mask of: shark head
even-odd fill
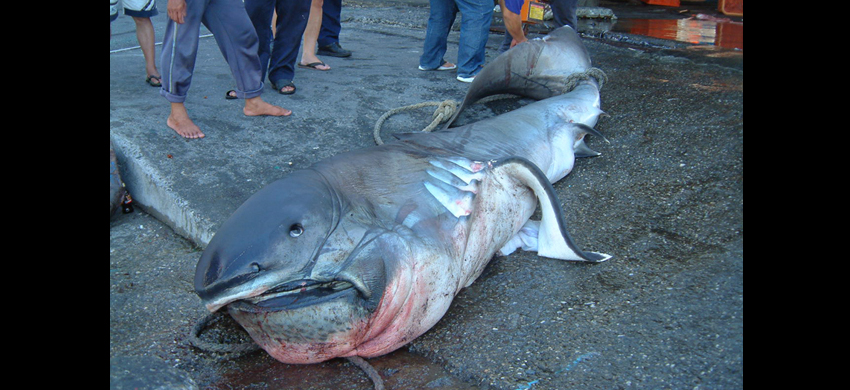
[[[271,184],[252,196],[220,227],[199,260],[194,280],[195,290],[209,311],[225,308],[248,332],[256,342],[279,360],[290,363],[310,363],[348,354],[367,339],[369,319],[376,313],[387,283],[388,270],[381,252],[387,231],[368,226],[368,217],[351,208],[344,198],[338,195],[319,172],[308,169],[295,172]]]

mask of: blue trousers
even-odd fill
[[[163,38],[160,69],[162,74],[162,86],[160,92],[171,103],[184,103],[191,84],[198,49],[200,25],[203,23],[213,34],[221,52],[230,67],[237,86],[236,93],[238,98],[251,98],[259,96],[262,92],[263,86],[260,61],[257,55],[258,39],[251,22],[246,13],[242,0],[187,0],[187,13],[182,24],[178,24],[169,18]]]
[[[342,0],[323,0],[323,15],[320,32],[317,41],[319,47],[326,46],[339,42],[339,36],[341,29],[341,14]]]
[[[294,79],[294,73],[295,65],[300,48],[303,34],[306,27],[310,12],[311,0],[245,0],[245,7],[259,39],[258,54],[262,69],[261,77],[267,76],[272,83],[278,86]],[[271,23],[275,10],[277,14],[275,29],[277,31],[273,34]]]
[[[447,38],[457,13],[462,13],[457,63],[458,68],[457,75],[463,77],[470,77],[476,75],[483,67],[485,60],[485,46],[489,37],[489,30],[492,19],[494,4],[493,0],[430,0],[430,12],[422,56],[420,58],[420,66],[425,69],[435,69],[442,65],[445,61],[443,57],[447,50]]]

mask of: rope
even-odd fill
[[[432,117],[432,122],[421,131],[426,132],[430,132],[439,124],[451,118],[455,111],[458,103],[452,99],[448,99],[441,102],[436,101],[420,103],[408,106],[397,108],[389,111],[380,117],[374,128],[374,134],[375,142],[379,145],[383,144],[380,134],[380,131],[383,123],[391,116],[400,112],[431,106],[438,106]]]
[[[358,356],[353,356],[345,358],[365,372],[372,382],[375,390],[384,390],[384,386],[383,381],[377,371],[367,361],[362,358]]]
[[[573,90],[577,86],[580,81],[588,80],[593,77],[598,82],[598,89],[601,90],[604,84],[608,79],[606,74],[599,68],[592,67],[583,72],[573,73],[566,78],[564,92],[562,93],[567,93]]]
[[[404,111],[417,109],[430,106],[438,106],[432,117],[432,122],[423,129],[422,132],[430,132],[441,123],[450,119],[454,114],[458,103],[450,98],[441,102],[435,101],[419,103],[394,109],[387,112],[380,117],[374,126],[373,135],[377,145],[381,145],[384,143],[380,135],[381,128],[384,122],[391,116]],[[573,73],[565,79],[563,93],[567,93],[573,90],[577,86],[579,82],[593,78],[597,81],[600,90],[607,80],[607,76],[601,69],[595,68],[590,68],[583,72]],[[509,97],[513,95],[497,95],[482,99],[475,103],[482,103]]]
[[[206,327],[208,327],[212,321],[216,319],[218,313],[209,313],[196,323],[189,335],[188,339],[189,343],[198,348],[205,351],[210,352],[229,354],[234,357],[261,349],[258,345],[253,342],[239,343],[230,344],[216,343],[201,340],[200,335]]]

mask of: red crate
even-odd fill
[[[723,13],[727,15],[736,16],[743,16],[743,0],[718,0],[718,10]]]
[[[654,5],[656,5],[678,7],[680,6],[680,0],[640,0],[643,2],[647,4]]]

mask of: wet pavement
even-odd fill
[[[607,263],[592,265],[565,263],[522,253],[494,259],[481,277],[457,297],[448,313],[434,328],[399,351],[371,360],[390,389],[550,389],[743,388],[743,51],[715,45],[657,40],[601,27],[603,20],[580,22],[593,63],[609,76],[601,92],[603,109],[610,115],[596,126],[611,142],[588,141],[601,157],[579,160],[573,173],[555,185],[574,239],[583,246],[615,255]],[[110,133],[123,177],[137,204],[135,213],[114,215],[110,227],[110,388],[293,389],[371,389],[371,383],[354,365],[340,360],[305,366],[282,364],[259,352],[231,358],[193,348],[187,341],[192,326],[206,314],[191,286],[196,262],[216,227],[251,194],[291,171],[344,151],[374,145],[372,130],[378,118],[389,110],[426,101],[461,100],[468,86],[455,80],[453,73],[417,71],[427,17],[427,1],[345,2],[342,45],[355,53],[348,59],[323,58],[333,71],[296,70],[297,94],[282,96],[267,88],[263,99],[293,110],[289,118],[248,118],[241,114],[241,102],[222,98],[234,83],[212,37],[201,38],[198,64],[187,108],[208,137],[185,141],[165,126],[168,102],[144,82],[144,66],[130,18],[123,15],[112,25],[110,47]],[[712,10],[711,5],[686,3],[676,9],[603,1],[622,20],[684,19]],[[395,115],[385,123],[383,133],[419,131],[430,122],[431,109]],[[461,119],[471,121],[520,107],[526,99],[509,99],[473,106]],[[212,336],[238,339],[244,336],[225,318],[210,331]],[[159,0],[154,25],[160,40],[165,24],[165,1]],[[493,32],[488,43],[488,59],[494,58],[502,36]],[[449,61],[456,60],[457,31],[450,36]]]

